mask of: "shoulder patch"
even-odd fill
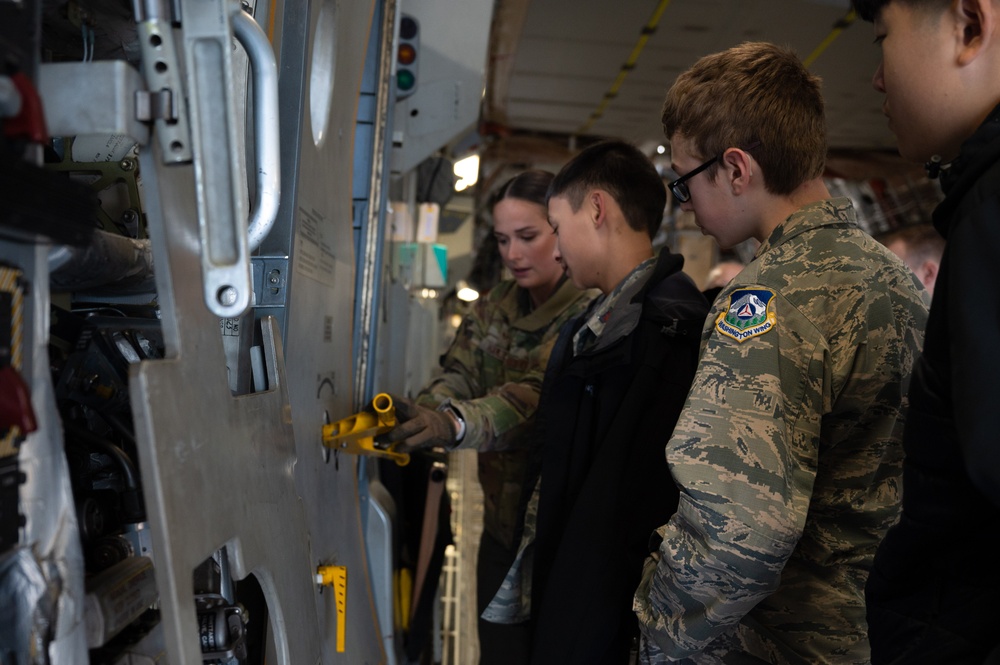
[[[741,343],[753,337],[761,335],[773,329],[777,324],[776,316],[771,306],[775,293],[768,289],[739,289],[730,294],[729,308],[718,316],[715,327],[717,331]]]

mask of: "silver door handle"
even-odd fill
[[[256,201],[251,213],[248,229],[248,250],[252,252],[257,249],[273,227],[280,203],[280,131],[278,105],[278,72],[275,57],[268,38],[256,21],[244,11],[234,12],[232,23],[234,34],[247,53],[252,75],[253,91],[253,130],[256,165]]]

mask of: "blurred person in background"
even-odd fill
[[[945,246],[945,240],[932,224],[918,224],[900,228],[877,236],[877,239],[902,260],[913,272],[932,296],[939,271]]]
[[[702,291],[709,303],[712,303],[721,290],[741,272],[745,266],[741,261],[726,258],[722,260],[711,269],[706,277]]]

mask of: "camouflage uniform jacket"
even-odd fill
[[[700,364],[686,405],[665,451],[672,475],[680,490],[679,511],[657,532],[662,538],[658,551],[648,560],[634,601],[643,634],[642,662],[686,659],[695,662],[770,663],[868,663],[863,589],[877,544],[898,515],[902,461],[901,436],[912,363],[919,350],[926,317],[926,293],[903,264],[858,228],[849,199],[841,198],[811,204],[793,214],[761,245],[753,262],[721,292],[706,323]]]
[[[530,310],[528,294],[511,280],[500,283],[478,302],[457,331],[455,340],[441,359],[442,374],[428,385],[418,396],[418,403],[435,407],[447,399],[460,411],[468,427],[459,447],[480,450],[480,477],[485,499],[484,529],[508,548],[516,547],[521,523],[522,487],[530,451],[524,450],[529,419],[536,409],[545,368],[560,327],[585,309],[594,294],[581,292],[565,279],[553,295],[537,309]]]

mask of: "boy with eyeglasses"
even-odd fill
[[[824,110],[818,81],[790,50],[764,43],[749,43],[700,59],[670,90],[661,115],[675,170],[682,176],[669,186],[684,210],[693,211],[699,227],[726,248],[752,237],[761,242],[753,260],[717,297],[704,329],[699,367],[685,406],[665,450],[672,477],[681,492],[678,511],[655,535],[634,603],[643,637],[639,652],[643,663],[690,658],[690,662],[779,663],[865,663],[868,659],[863,588],[876,546],[899,512],[902,453],[900,443],[911,365],[918,350],[926,314],[925,293],[905,265],[857,226],[850,200],[831,198],[822,178],[826,152]]]
[[[997,533],[1000,523],[1000,393],[995,380],[1000,363],[997,347],[1000,300],[993,291],[1000,237],[1000,1],[996,0],[856,0],[853,5],[861,17],[872,22],[882,57],[872,85],[884,95],[883,108],[904,158],[927,163],[930,176],[939,176],[945,197],[933,213],[933,224],[946,241],[936,280],[923,350],[914,370],[910,413],[904,433],[903,510],[899,521],[880,544],[867,585],[868,619],[873,663],[1000,663],[1000,604],[1000,572],[997,565]]]

